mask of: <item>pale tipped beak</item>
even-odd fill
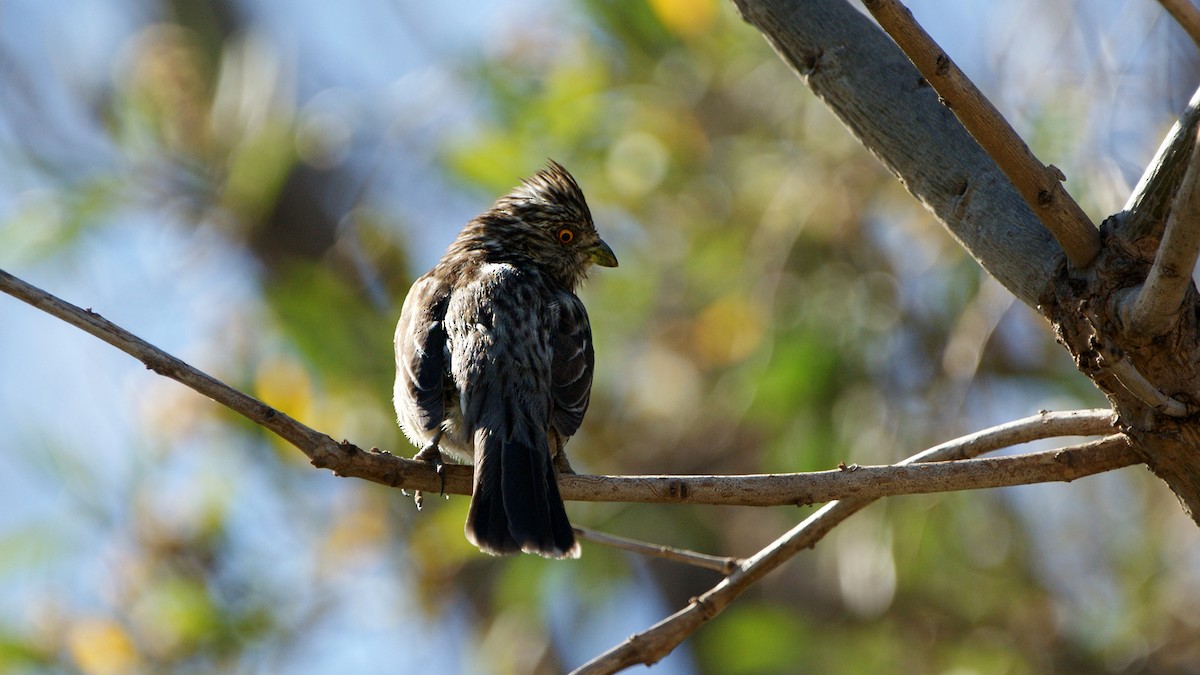
[[[618,261],[613,251],[603,240],[600,240],[589,249],[589,257],[594,264],[605,267],[618,267]]]

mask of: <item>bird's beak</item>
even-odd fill
[[[591,247],[588,252],[591,260],[594,264],[605,267],[618,267],[618,261],[612,249],[602,240],[598,240],[596,244]]]

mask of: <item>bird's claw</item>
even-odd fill
[[[576,473],[571,466],[565,454],[561,452],[555,456],[553,463],[559,474],[564,475],[573,475]]]
[[[445,462],[442,458],[442,451],[438,447],[438,437],[433,440],[427,443],[413,456],[414,460],[423,461],[433,466],[433,471],[438,473],[438,495],[446,495],[446,473]],[[425,503],[425,499],[420,490],[414,490],[413,498],[418,509]]]
[[[573,475],[576,473],[571,466],[566,455],[564,450],[565,442],[564,438],[555,431],[552,430],[553,454],[552,462],[555,468],[559,474],[568,475]]]

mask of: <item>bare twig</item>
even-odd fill
[[[1189,0],[1158,0],[1163,7],[1181,26],[1197,46],[1200,46],[1200,10]]]
[[[560,477],[560,489],[564,499],[580,501],[642,502],[687,504],[780,505],[816,502],[853,495],[878,496],[1005,485],[1071,479],[1062,467],[1036,459],[1006,458],[1010,467],[1029,464],[1023,469],[970,466],[960,470],[946,468],[915,474],[893,467],[864,467],[857,471],[831,471],[802,474],[743,476],[602,476],[568,475]],[[316,467],[327,468],[342,476],[359,478],[386,485],[433,492],[439,489],[440,479],[428,464],[376,451],[364,451],[347,442],[340,443],[174,357],[89,310],[81,309],[0,270],[0,290],[66,321],[141,360],[151,370],[178,381],[264,427],[302,450]],[[1104,410],[1047,413],[1014,422],[967,438],[989,450],[1043,438],[1071,435],[1102,435],[1111,431],[1112,412]],[[445,466],[445,493],[466,495],[471,494],[472,466]],[[1000,471],[1003,483],[987,477],[988,471]]]
[[[1134,245],[1147,259],[1156,253],[1163,229],[1185,173],[1190,165],[1197,132],[1200,127],[1200,87],[1193,94],[1187,107],[1181,114],[1164,139],[1152,160],[1134,188],[1116,223],[1115,231],[1127,244]],[[1146,250],[1137,243],[1146,240],[1155,247]]]
[[[377,452],[365,452],[350,443],[340,443],[254,398],[231,387],[150,344],[92,311],[79,308],[0,270],[0,290],[28,303],[106,342],[143,362],[147,368],[161,375],[174,379],[274,433],[303,451],[316,466],[333,470],[341,475],[358,477],[389,485],[436,492],[440,483],[437,475],[429,465]],[[469,491],[470,472],[465,476],[447,477],[447,485]]]
[[[1118,308],[1128,330],[1147,338],[1153,338],[1167,333],[1180,318],[1180,309],[1192,281],[1191,275],[1200,252],[1200,135],[1194,143],[1188,167],[1178,188],[1153,265],[1145,281],[1137,291],[1128,295]]]
[[[667,546],[639,541],[602,532],[588,528],[573,526],[574,532],[583,539],[611,547],[653,557],[657,557],[715,571],[727,575],[744,562],[741,558],[715,556]]]
[[[993,159],[1018,190],[1023,199],[1056,238],[1072,265],[1083,268],[1089,265],[1101,249],[1099,234],[1084,212],[1060,183],[1066,178],[1057,167],[1043,165],[1002,115],[914,19],[910,11],[899,0],[862,0],[865,6],[908,57],[969,132]]]
[[[1195,414],[1200,411],[1196,406],[1182,402],[1165,394],[1159,390],[1126,358],[1116,359],[1108,359],[1112,373],[1123,387],[1136,398],[1160,413],[1173,417],[1185,417]]]
[[[806,505],[847,498],[870,498],[979,489],[1069,480],[1138,463],[1140,459],[1131,452],[1086,454],[1056,451],[1011,456],[917,465],[851,466],[836,470],[790,474],[762,475],[662,476],[566,476],[559,479],[564,498],[576,501],[618,501],[624,503],[663,503],[749,506]]]
[[[615,672],[636,664],[652,665],[665,656],[702,625],[717,615],[753,583],[780,566],[800,551],[813,546],[836,525],[875,500],[868,498],[854,498],[829,503],[780,538],[745,561],[739,569],[693,601],[688,606],[643,632],[633,636],[574,671],[577,675]],[[988,446],[977,443],[969,436],[936,447],[908,458],[902,464],[921,462],[958,460],[973,456]],[[1121,454],[1121,448],[1128,448],[1128,441],[1124,436],[1116,435],[1091,443],[1065,448],[1061,452]]]

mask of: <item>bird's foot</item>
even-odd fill
[[[438,445],[438,438],[423,446],[419,452],[412,459],[422,461],[428,463],[433,467],[439,478],[439,494],[445,495],[445,476],[444,461]],[[423,505],[423,493],[417,489],[414,493],[414,500],[419,510]]]
[[[564,452],[560,451],[554,456],[554,465],[559,474],[572,475],[576,473],[571,466]]]

